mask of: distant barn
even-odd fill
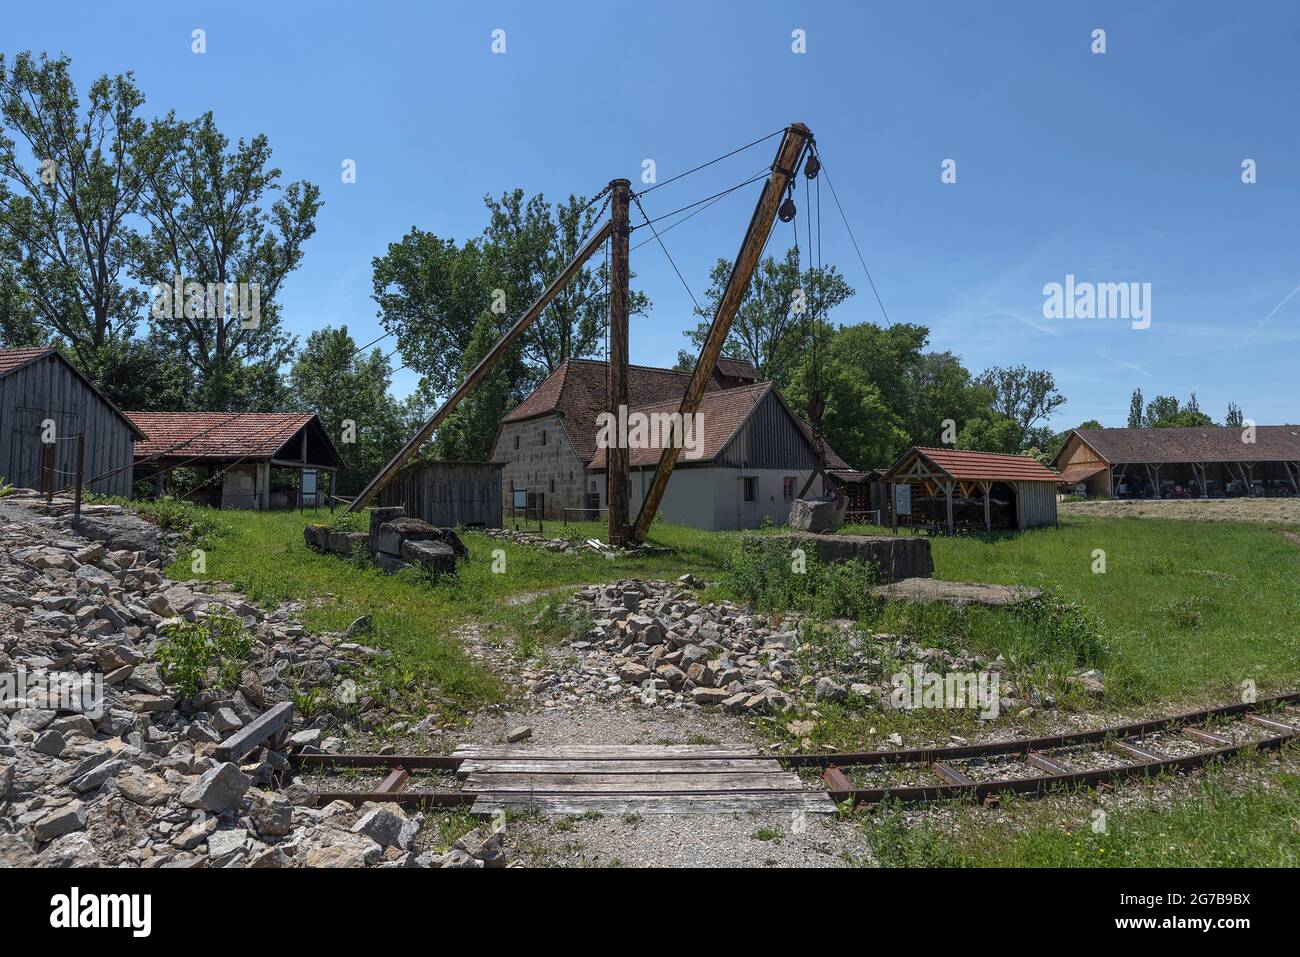
[[[1248,496],[1252,495],[1289,496],[1300,495],[1300,425],[1260,426],[1251,428],[1222,426],[1163,428],[1081,428],[1072,430],[1054,460],[1063,484],[1072,492],[1082,487],[1088,498],[1135,498]]]
[[[146,438],[143,432],[58,351],[52,348],[0,349],[0,478],[17,487],[42,488],[42,438],[51,423],[54,453],[55,489],[61,489],[75,482],[77,435],[84,435],[84,474],[91,492],[128,498],[131,491],[133,454],[136,441]]]

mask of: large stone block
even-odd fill
[[[933,573],[933,562],[928,538],[908,536],[866,536],[795,532],[775,537],[787,548],[803,548],[823,563],[839,563],[856,560],[874,564],[877,569],[877,579],[881,582],[893,582],[908,578],[930,578]],[[747,545],[756,546],[773,539],[750,535],[746,540]]]
[[[418,564],[430,573],[438,575],[455,572],[457,559],[455,551],[447,544],[441,541],[421,540],[407,540],[402,543],[401,555],[406,560]]]
[[[369,549],[372,555],[379,551],[380,526],[405,516],[405,508],[398,506],[392,507],[373,507],[369,509]]]
[[[833,499],[796,499],[791,506],[788,523],[791,528],[798,531],[817,533],[833,532],[841,526],[842,512]]]
[[[365,546],[368,540],[367,534],[363,532],[352,532],[330,531],[328,538],[328,550],[346,557],[350,557],[358,545]]]
[[[454,530],[448,527],[439,527],[415,518],[400,518],[390,522],[386,522],[380,527],[378,541],[378,550],[393,555],[403,555],[403,543],[410,541],[415,542],[428,541],[441,542],[449,546],[459,559],[468,557],[467,549]]]
[[[328,526],[317,524],[308,524],[304,529],[304,538],[307,545],[313,547],[324,550],[328,548],[329,529]]]

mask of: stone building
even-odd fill
[[[761,383],[751,362],[723,357],[708,386],[700,410],[700,447],[696,455],[682,453],[659,512],[667,520],[709,529],[756,527],[766,517],[783,524],[791,502],[817,464],[809,427],[791,411],[770,383]],[[503,465],[502,488],[508,505],[516,488],[541,495],[546,518],[562,518],[566,509],[599,509],[605,505],[604,455],[597,447],[598,418],[606,409],[607,363],[596,360],[569,359],[565,361],[524,401],[500,422],[491,460]],[[690,374],[632,364],[629,368],[629,413],[672,415],[689,385]],[[662,449],[632,449],[631,509],[637,510]],[[847,467],[832,451],[828,463],[833,468]]]

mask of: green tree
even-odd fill
[[[828,330],[830,312],[855,294],[834,266],[801,270],[793,248],[781,260],[766,256],[756,269],[732,323],[723,350],[724,354],[751,360],[761,377],[785,392],[812,351],[814,330]],[[719,259],[710,273],[710,286],[705,292],[703,306],[695,311],[702,321],[686,334],[695,351],[679,353],[678,368],[691,370],[702,347],[732,271],[731,261]],[[818,345],[827,337],[821,335]]]
[[[147,300],[144,292],[130,282],[131,223],[150,172],[151,154],[140,149],[148,128],[139,113],[144,101],[130,74],[98,77],[87,89],[84,105],[70,76],[70,60],[23,52],[8,65],[0,54],[0,239],[7,261],[0,275],[0,331],[6,342],[62,342],[76,365],[94,373],[110,398],[123,397],[137,369],[118,367]]]
[[[390,366],[381,350],[375,348],[366,355],[359,351],[346,326],[337,329],[327,326],[309,336],[290,373],[293,394],[300,407],[318,414],[326,431],[344,459],[345,465],[339,476],[339,488],[344,494],[357,491],[392,458],[407,437],[403,415],[389,393],[391,378]]]
[[[1053,433],[1042,424],[1067,400],[1057,390],[1051,373],[1044,370],[1032,370],[1023,365],[1011,367],[992,367],[981,374],[975,382],[993,394],[993,411],[1016,424],[1017,430],[1013,452],[1050,443]]]
[[[1232,427],[1241,427],[1244,423],[1244,417],[1241,409],[1235,402],[1229,402],[1228,407],[1227,414],[1225,418],[1225,425]]]
[[[489,458],[499,422],[516,403],[511,397],[509,364],[498,362],[437,431],[433,445],[434,456],[441,460],[483,461]],[[466,347],[460,377],[465,378],[495,343],[499,337],[497,326],[490,313],[483,313]]]
[[[1127,424],[1127,428],[1141,428],[1144,424],[1144,401],[1142,393],[1140,389],[1135,389],[1131,396]]]
[[[1193,427],[1215,426],[1213,420],[1200,410],[1194,392],[1187,404],[1183,406],[1175,396],[1158,396],[1147,405],[1143,420],[1143,426],[1149,428]]]
[[[282,328],[278,298],[283,281],[301,264],[304,244],[313,234],[320,204],[320,188],[304,180],[281,186],[281,171],[271,165],[271,149],[265,134],[232,146],[209,112],[192,122],[164,121],[153,126],[141,154],[164,158],[148,168],[141,210],[150,230],[136,244],[136,277],[154,292],[150,318],[157,336],[182,361],[194,368],[196,403],[213,410],[273,409],[285,401],[279,369],[291,359],[297,341]],[[161,292],[182,283],[183,301]],[[208,302],[190,294],[190,288],[200,292]]]
[[[1018,422],[994,411],[968,418],[963,424],[958,436],[957,448],[967,450],[1011,454],[1016,454],[1022,451],[1021,439],[1023,432]]]

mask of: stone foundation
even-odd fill
[[[333,530],[323,525],[307,525],[304,530],[304,538],[309,547],[349,557],[362,550],[369,555],[372,562],[385,571],[393,572],[402,568],[418,566],[435,575],[454,573],[458,562],[468,558],[468,550],[454,530],[435,526],[417,519],[406,517],[402,507],[381,507],[370,509],[370,527],[368,532],[346,532]]]

